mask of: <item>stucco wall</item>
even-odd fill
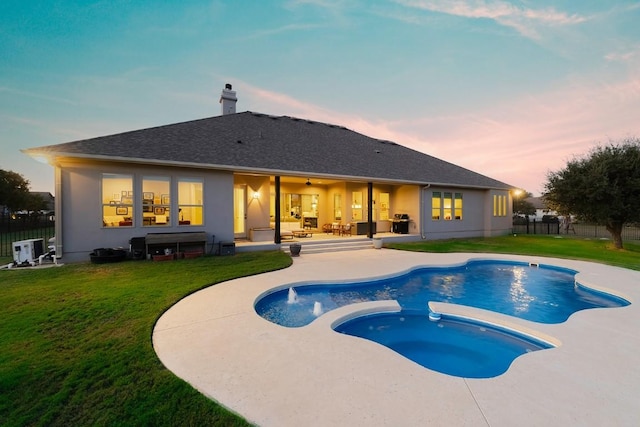
[[[62,220],[61,228],[62,258],[64,262],[88,261],[90,252],[95,248],[108,247],[118,247],[129,248],[129,240],[133,237],[144,237],[147,233],[170,232],[205,231],[209,238],[207,250],[211,249],[212,238],[215,234],[215,242],[226,241],[233,241],[233,173],[227,172],[170,168],[140,167],[133,168],[105,163],[62,163],[61,168],[59,188],[61,193],[55,196],[60,197],[62,214],[58,218]],[[172,194],[177,194],[177,178],[195,177],[203,179],[204,219],[202,226],[178,226],[174,217],[172,226],[142,226],[141,220],[134,220],[134,227],[103,227],[102,220],[101,182],[103,173],[134,174],[134,207],[136,216],[141,212],[142,188],[142,176],[171,177]],[[177,213],[177,200],[175,195],[172,199],[172,211]]]
[[[396,214],[408,214],[410,219],[409,226],[409,234],[419,234],[421,225],[420,210],[420,191],[421,187],[414,185],[402,185],[394,187],[391,193],[390,210],[391,219]]]
[[[491,190],[487,192],[489,194],[486,200],[486,211],[488,212],[486,230],[485,236],[487,237],[503,235],[509,234],[512,229],[513,203],[511,194],[507,191]],[[506,197],[506,215],[502,216],[493,216],[493,199],[494,195]]]
[[[271,188],[270,187],[270,176],[236,176],[235,181],[235,185],[245,185],[247,190],[246,213],[246,231],[248,237],[249,230],[253,228],[260,228],[269,226]]]
[[[496,236],[509,233],[511,229],[510,201],[507,191],[465,189],[433,186],[423,190],[423,227],[421,231],[423,237],[427,239],[435,239]],[[432,192],[440,192],[463,193],[463,209],[462,220],[432,220]],[[493,194],[507,195],[508,207],[506,216],[498,217],[493,216]]]

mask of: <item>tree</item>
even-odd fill
[[[513,200],[513,210],[514,214],[530,215],[534,215],[536,213],[536,209],[534,205],[526,199],[532,197],[532,194],[528,192],[521,192],[515,194]]]
[[[31,212],[38,213],[47,209],[48,205],[44,198],[38,194],[29,193],[26,198],[24,204],[20,209],[25,210]]]
[[[21,175],[15,172],[0,170],[0,206],[4,206],[13,211],[24,209],[32,200],[29,190],[30,183]]]
[[[568,162],[564,169],[548,174],[545,186],[546,193],[544,196],[553,208],[564,215],[575,214],[584,220],[604,225],[611,235],[616,248],[623,249],[622,230],[626,223],[640,221],[640,138],[627,138],[618,143],[610,143],[605,146],[599,146],[591,150],[588,155],[576,158]]]

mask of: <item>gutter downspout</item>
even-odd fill
[[[56,165],[54,168],[54,177],[55,197],[54,202],[55,224],[54,228],[55,248],[55,258],[61,258],[63,255],[62,233],[63,229],[62,224],[63,219],[62,204],[63,195],[62,186],[62,174],[61,167]]]
[[[422,187],[420,194],[420,229],[421,237],[423,240],[427,238],[425,232],[425,228],[424,230],[426,220],[424,212],[425,212],[424,204],[425,202],[424,191],[432,186],[430,185],[432,184],[427,184],[426,186]]]

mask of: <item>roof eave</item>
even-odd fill
[[[211,169],[236,172],[256,173],[275,176],[282,175],[290,176],[323,178],[327,179],[372,182],[397,185],[417,185],[429,187],[434,186],[440,186],[450,188],[467,188],[483,190],[492,189],[499,190],[512,189],[516,187],[505,185],[504,187],[463,184],[456,184],[441,182],[431,182],[411,180],[404,180],[366,176],[327,174],[310,171],[304,172],[281,169],[260,168],[217,164],[190,162],[172,161],[141,158],[124,157],[108,155],[94,155],[64,152],[53,152],[35,149],[21,149],[22,152],[32,157],[46,157],[52,165],[56,165],[56,159],[63,158],[101,161],[108,162],[178,167],[185,167],[203,169]]]

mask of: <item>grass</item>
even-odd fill
[[[114,264],[78,264],[46,269],[16,269],[0,271],[0,409],[2,426],[137,425],[169,426],[182,425],[219,425],[244,426],[249,424],[204,396],[163,367],[153,351],[151,337],[153,326],[163,312],[183,297],[211,284],[290,266],[291,257],[279,251],[240,253],[232,257],[208,257],[170,262],[131,261]]]
[[[105,265],[77,264],[55,268],[0,270],[0,418],[3,426],[151,425],[156,426],[195,425],[247,426],[247,422],[204,396],[163,367],[153,351],[151,337],[154,324],[164,311],[185,296],[209,285],[235,278],[287,267],[292,259],[280,251],[236,254],[232,257],[209,257],[160,263],[141,261]],[[386,245],[393,248],[416,251],[439,252],[512,253],[588,260],[632,269],[640,270],[640,242],[625,242],[626,250],[615,250],[607,240],[566,237],[518,235],[514,236],[433,241]],[[2,258],[0,265],[8,263],[10,258]]]
[[[457,239],[403,243],[391,243],[384,246],[391,248],[404,250],[443,253],[450,252],[495,253],[546,256],[591,261],[640,271],[640,241],[624,242],[625,249],[619,250],[615,249],[609,240],[595,239],[590,239],[582,237],[566,236],[526,235],[509,236],[500,237]]]

